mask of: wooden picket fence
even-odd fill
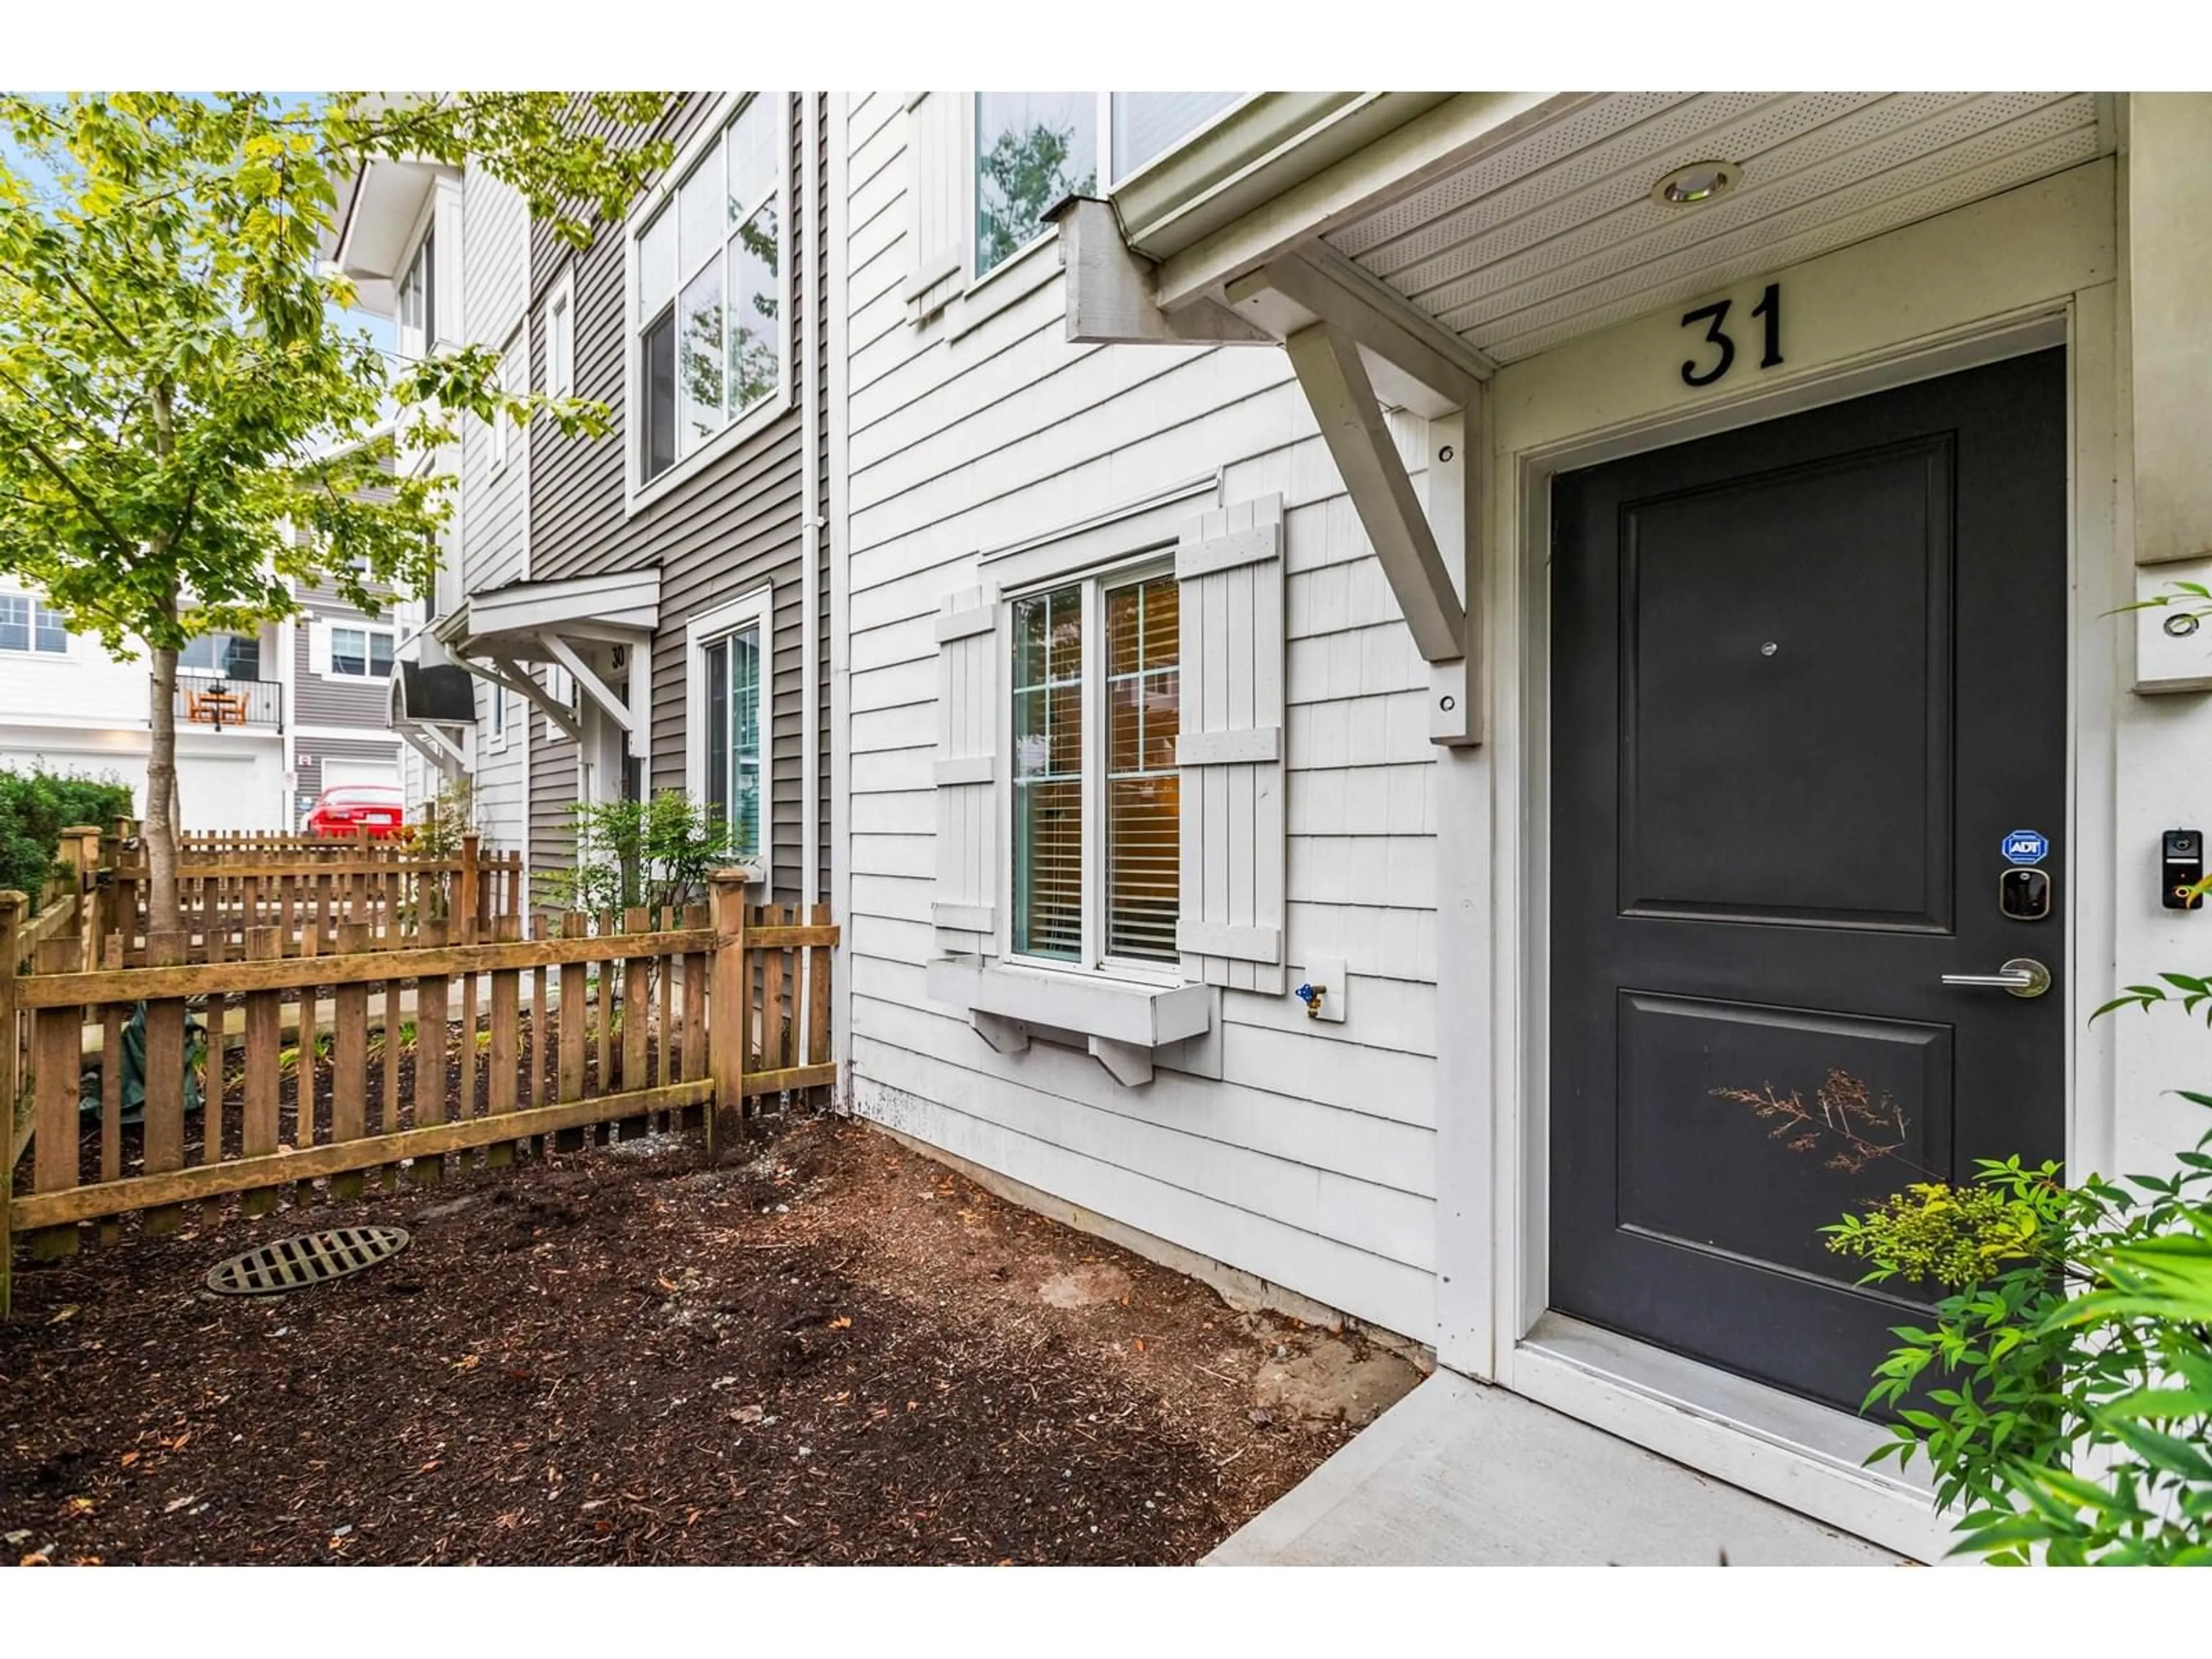
[[[9,1189],[0,1206],[0,1315],[4,1315],[14,1234],[40,1259],[75,1253],[88,1222],[107,1240],[134,1212],[149,1234],[176,1231],[193,1209],[216,1220],[234,1197],[242,1215],[357,1194],[368,1182],[434,1184],[455,1161],[511,1165],[519,1150],[560,1150],[704,1121],[708,1158],[738,1139],[763,1097],[805,1097],[832,1088],[830,972],[840,932],[823,905],[805,919],[778,907],[746,908],[741,879],[716,878],[708,905],[604,917],[538,917],[526,939],[519,917],[428,922],[413,934],[380,939],[362,921],[341,922],[329,939],[309,921],[291,951],[276,924],[246,928],[243,958],[191,962],[183,935],[155,936],[143,966],[128,964],[123,934],[111,932],[89,957],[82,937],[64,928],[36,946],[37,971],[0,985],[0,1024],[9,1031],[0,1098],[30,1105],[22,1142],[10,1135]],[[123,1123],[121,1047],[126,1024],[144,1003],[144,1121]],[[80,1078],[88,1054],[100,1067],[98,1117],[79,1113]],[[187,1112],[187,1070],[201,1079],[204,1105]]]
[[[263,855],[249,850],[198,851],[180,861],[178,880],[179,909],[189,961],[217,963],[243,957],[248,933],[264,927],[279,929],[286,954],[294,954],[310,926],[331,942],[343,926],[365,925],[380,941],[389,942],[434,921],[453,929],[471,917],[489,939],[501,920],[519,921],[525,908],[523,863],[520,852],[486,854],[471,834],[452,857],[433,857],[394,842],[331,843],[346,849],[346,856]],[[145,863],[118,861],[100,878],[99,935],[124,934],[124,966],[144,966],[152,928],[150,869]]]
[[[221,858],[242,859],[250,862],[296,861],[319,857],[354,858],[366,850],[403,850],[412,843],[418,825],[403,825],[398,835],[374,837],[363,827],[353,835],[340,836],[262,831],[185,832],[176,836],[179,859],[184,863]]]

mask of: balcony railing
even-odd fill
[[[174,715],[179,722],[199,728],[224,729],[251,728],[281,729],[283,717],[282,687],[279,682],[179,671],[174,693]]]

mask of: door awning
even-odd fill
[[[472,592],[463,605],[433,624],[429,631],[470,672],[514,690],[543,711],[549,720],[573,739],[582,735],[577,714],[548,694],[525,665],[550,665],[565,669],[583,694],[637,746],[644,731],[648,694],[647,665],[652,634],[658,624],[660,571],[653,568],[540,581],[517,581]],[[627,696],[611,690],[586,657],[603,646],[632,653]]]
[[[1465,543],[1479,517],[1471,470],[1441,490],[1437,464],[1480,448],[1486,383],[1502,365],[2111,154],[2114,125],[2110,96],[2087,93],[1596,93],[1260,94],[1098,198],[1069,200],[1054,208],[1071,341],[1283,346],[1431,676],[1431,736],[1446,744],[1480,741]],[[1382,407],[1425,416],[1434,441],[1425,512]]]
[[[449,664],[428,665],[403,658],[396,662],[388,690],[387,726],[441,771],[450,775],[465,769],[466,751],[461,735],[474,723],[475,702],[471,678],[465,669]]]

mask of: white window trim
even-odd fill
[[[1097,181],[1094,187],[1102,197],[1181,150],[1234,114],[1258,94],[1249,91],[1178,138],[1158,155],[1146,159],[1126,174],[1114,173],[1113,152],[1115,125],[1113,106],[1115,89],[1097,91],[1095,120]],[[1001,272],[1018,264],[1039,246],[1056,240],[1056,229],[1049,226],[1015,249],[988,272],[976,272],[975,173],[980,161],[976,103],[981,93],[972,91],[961,94],[964,100],[963,137],[966,202],[963,260],[969,293],[981,289]]]
[[[525,369],[523,390],[526,391],[526,339],[520,326],[503,347],[495,376],[495,384],[501,393],[514,392],[514,378],[518,366]],[[503,409],[496,410],[489,424],[489,473],[495,478],[506,470],[514,434],[514,420]]]
[[[1142,174],[1165,160],[1180,154],[1261,95],[1258,91],[1248,90],[1198,125],[1180,135],[1167,148],[1138,163],[1127,173],[1113,173],[1110,139],[1112,135],[1110,106],[1102,115],[1107,142],[1102,152],[1101,170],[1106,194]],[[1104,95],[1110,105],[1111,92]]]
[[[489,752],[504,752],[509,744],[511,723],[508,705],[509,691],[497,682],[485,681],[489,690],[489,711],[485,746]]]
[[[1003,272],[1023,263],[1037,250],[1057,240],[1057,228],[1049,223],[988,271],[977,272],[977,174],[981,159],[977,102],[984,93],[972,90],[959,94],[964,101],[963,124],[964,165],[963,263],[968,276],[963,295],[981,292]],[[1111,92],[1094,92],[1094,132],[1097,177],[1093,188],[1103,193],[1109,189]]]
[[[975,91],[957,94],[962,100],[963,231],[960,257],[963,286],[942,307],[945,339],[956,341],[1051,281],[1061,270],[1057,258],[1048,254],[1057,244],[1057,227],[1048,226],[986,272],[976,271],[976,172],[980,159]],[[1111,90],[1097,93],[1099,193],[1109,194],[1123,180],[1111,176],[1111,150],[1114,131]],[[1131,179],[1178,151],[1242,107],[1257,94],[1249,93],[1126,176]]]
[[[543,683],[550,696],[568,710],[572,717],[580,720],[581,713],[578,686],[569,671],[563,665],[547,665]],[[545,735],[548,742],[562,740],[566,736],[548,715],[545,719]]]
[[[369,635],[381,634],[392,642],[396,672],[398,639],[397,629],[374,623],[319,619],[315,625],[325,630],[323,659],[326,665],[316,672],[319,678],[351,685],[389,684],[392,675],[366,672],[356,674],[335,668],[334,635],[340,628]],[[364,640],[364,661],[372,660],[368,645]]]
[[[716,101],[702,127],[650,190],[643,192],[623,222],[623,413],[619,435],[625,459],[625,517],[647,509],[719,456],[790,410],[793,402],[792,313],[794,288],[790,229],[793,184],[790,150],[791,93],[786,92],[725,93]],[[783,117],[778,126],[778,223],[785,241],[778,257],[779,378],[775,392],[727,425],[690,455],[682,458],[649,483],[645,481],[639,441],[643,429],[641,396],[643,387],[642,343],[639,330],[639,243],[641,232],[661,208],[673,200],[679,183],[714,143],[748,96],[779,100]]]
[[[548,293],[544,309],[547,355],[547,393],[552,397],[573,396],[575,376],[574,336],[574,270],[573,262],[567,264]],[[565,373],[556,375],[553,346],[557,333],[565,346],[561,359]]]
[[[437,228],[439,190],[433,188],[409,234],[404,256],[395,265],[398,275],[393,279],[394,312],[394,351],[398,349],[398,298]],[[436,356],[439,338],[450,337],[437,331],[441,296],[438,293],[434,252],[428,275],[432,286],[432,328],[424,330],[421,358],[405,361],[428,361]]]
[[[999,957],[1005,965],[1133,984],[1173,987],[1185,982],[1180,962],[1161,963],[1106,954],[1108,890],[1106,866],[1107,677],[1104,672],[1104,600],[1107,589],[1173,574],[1175,543],[1145,545],[1031,580],[1000,594],[995,639],[1004,690],[996,715],[999,755],[994,808],[1004,830],[1005,854],[997,872]],[[1014,949],[1014,807],[1012,706],[1013,608],[1020,600],[1071,586],[1079,586],[1084,646],[1081,711],[1082,908],[1080,953],[1077,961],[1026,954]]]
[[[0,597],[25,599],[30,607],[27,617],[30,643],[21,647],[9,646],[0,647],[12,665],[15,661],[58,663],[69,661],[74,654],[72,634],[64,627],[62,651],[58,652],[42,650],[37,645],[39,614],[43,611],[59,616],[59,611],[37,594],[17,589],[3,591]]]
[[[760,843],[754,858],[741,864],[750,882],[766,885],[771,881],[773,865],[774,805],[773,724],[774,703],[773,641],[774,585],[767,584],[687,620],[685,640],[685,778],[687,793],[695,806],[705,806],[707,694],[700,661],[705,647],[750,625],[758,627],[761,646],[760,713],[761,773],[759,792]]]

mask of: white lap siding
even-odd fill
[[[517,333],[524,321],[529,270],[529,223],[526,206],[517,191],[473,168],[464,180],[463,321],[471,343],[496,350],[513,345],[528,358],[528,335]],[[475,416],[461,416],[463,513],[460,526],[463,592],[481,591],[530,577],[528,532],[529,445],[520,433],[509,431],[502,465],[495,468],[492,429]],[[477,718],[474,781],[478,828],[490,850],[528,850],[529,715],[520,698],[479,678],[474,681]],[[507,698],[505,746],[493,745],[493,698]],[[519,373],[509,383],[520,389],[524,380]]]
[[[901,292],[913,265],[906,234],[905,100],[895,94],[854,100],[847,128],[848,520],[841,544],[848,588],[848,903],[854,1100],[861,1113],[1065,1200],[1422,1341],[1433,1338],[1435,963],[1433,766],[1425,714],[1426,675],[1282,354],[1273,349],[1075,346],[1065,340],[1061,279],[1053,274],[957,338],[950,313],[917,329]],[[989,580],[977,551],[1048,532],[1220,469],[1224,503],[1282,495],[1286,622],[1287,962],[1293,986],[1310,953],[1346,959],[1344,1024],[1310,1022],[1295,997],[1224,990],[1215,1078],[1161,1067],[1149,1085],[1125,1088],[1083,1050],[1044,1042],[1004,1058],[925,990],[936,861],[937,611],[946,597]],[[993,287],[1030,288],[1048,247],[1001,271]],[[1417,422],[1402,432],[1409,464],[1421,462]]]

